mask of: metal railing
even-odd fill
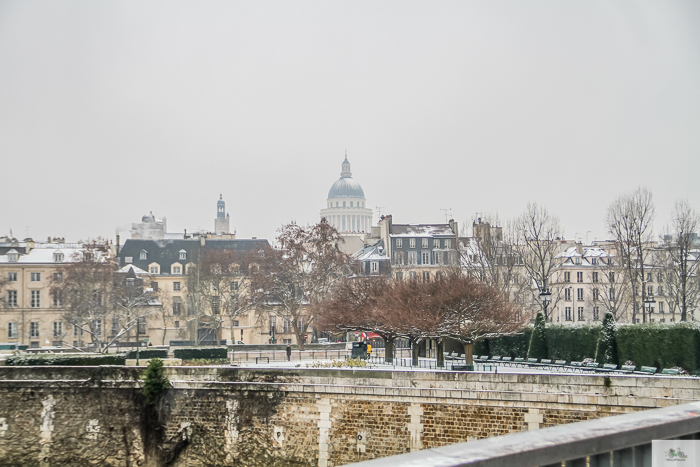
[[[383,467],[389,465],[396,467],[436,466],[445,467],[561,467],[562,463],[568,467],[652,467],[652,440],[684,439],[691,440],[700,439],[700,402],[686,404],[609,417],[462,443],[367,461],[349,465],[360,467]]]

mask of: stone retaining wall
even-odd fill
[[[138,381],[139,369],[120,367],[0,367],[0,465],[66,465],[66,458],[78,466],[99,460],[101,465],[171,465],[330,466],[531,429],[700,400],[700,379],[677,377],[602,376],[562,374],[552,375],[316,369],[245,369],[202,367],[169,367],[164,370],[173,384],[156,413],[143,408]],[[159,426],[163,426],[163,438],[157,436]]]

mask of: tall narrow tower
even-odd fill
[[[222,196],[220,193],[220,198],[217,203],[217,215],[215,221],[215,234],[219,235],[224,234],[230,234],[230,216],[225,211],[225,203],[222,198]]]

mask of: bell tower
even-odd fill
[[[224,202],[220,193],[220,198],[217,202],[217,214],[215,220],[215,234],[219,235],[224,234],[230,234],[230,217],[225,211],[225,200]]]

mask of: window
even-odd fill
[[[240,320],[233,320],[233,327],[238,327],[240,326],[239,321]]]
[[[283,339],[283,344],[292,344],[292,339]]]
[[[430,253],[425,251],[423,251],[421,257],[421,264],[430,264]]]
[[[433,242],[433,248],[440,248],[440,239],[434,239]]]
[[[290,320],[286,319],[284,321],[284,328],[283,332],[286,333],[290,333],[291,331],[291,324]]]
[[[31,300],[30,304],[31,308],[39,308],[40,306],[40,291],[38,290],[32,290],[31,293]]]
[[[12,338],[13,339],[17,338],[17,323],[13,322],[9,322],[7,327],[8,331],[8,338]]]
[[[37,282],[41,280],[41,273],[37,272],[32,272],[30,276],[30,280],[33,282]]]
[[[146,317],[141,315],[138,319],[138,333],[141,334],[146,334]]]
[[[239,289],[239,282],[237,281],[232,281],[230,287],[232,291],[238,291]]]
[[[597,265],[598,263],[598,262],[597,258],[592,258],[591,260],[591,264],[593,265]]]
[[[653,296],[654,292],[653,294],[653,286],[648,286],[647,289],[647,296]]]
[[[564,288],[565,296],[565,300],[567,301],[571,301],[571,290],[570,288],[566,288],[565,290]]]
[[[173,290],[176,291],[180,291],[181,289],[181,283],[179,282],[173,282]]]
[[[451,239],[444,239],[443,242],[443,248],[447,249],[450,248],[451,248]]]
[[[662,296],[664,294],[663,290],[663,286],[659,285],[657,289],[657,293]]]
[[[56,321],[54,322],[53,323],[53,337],[56,338],[61,338],[63,337],[62,328],[62,322],[60,321]]]
[[[592,275],[592,282],[594,283],[598,283],[598,272],[593,272]]]
[[[658,281],[659,283],[663,282],[664,278],[664,276],[662,272],[659,272],[658,275]]]
[[[53,275],[53,281],[56,282],[62,282],[63,278],[63,274],[60,272],[54,272]]]
[[[276,323],[276,319],[275,315],[270,315],[269,318],[269,332],[271,333],[275,332]]]
[[[212,313],[216,315],[220,314],[220,297],[216,296],[215,296],[211,298]]]
[[[181,311],[182,305],[182,301],[181,297],[173,297],[173,301],[172,305],[173,315],[180,315],[182,310]]]
[[[612,301],[616,300],[615,299],[615,290],[614,288],[610,288],[609,293],[609,299]]]
[[[578,315],[577,320],[579,321],[583,321],[584,319],[584,308],[582,307],[578,307],[577,312]]]
[[[93,331],[95,335],[100,336],[102,335],[102,320],[100,319],[97,319],[93,320]]]
[[[564,272],[564,282],[566,283],[570,282],[570,272]]]
[[[57,307],[61,306],[61,290],[54,290],[52,294],[53,302],[53,307]]]
[[[147,260],[148,258],[148,252],[145,250],[141,250],[140,255],[140,260]]]
[[[15,250],[10,250],[7,254],[9,263],[10,262],[18,262],[19,257],[19,253]]]
[[[647,277],[646,281],[649,282],[653,281],[652,280],[652,273],[648,272],[646,277]]]
[[[182,260],[186,260],[187,258],[187,252],[183,249],[179,251],[179,259]]]
[[[577,277],[577,281],[578,283],[582,283],[583,281],[583,272],[578,272],[576,273]]]
[[[18,292],[15,290],[8,290],[7,294],[7,298],[8,306],[11,307],[17,307],[18,305]]]
[[[577,265],[581,265],[582,261],[580,256],[576,256],[575,259],[575,264]]]
[[[417,252],[413,251],[409,251],[408,254],[408,263],[409,265],[413,265],[417,264]]]
[[[31,321],[33,322],[30,322],[30,338],[38,338],[39,336],[39,322],[35,321]]]
[[[125,257],[125,262],[126,264],[130,264],[133,263],[133,257],[129,256],[130,257]]]
[[[442,253],[444,252],[436,251],[434,253],[434,264],[436,264],[436,265],[441,263]]]
[[[16,282],[17,280],[17,273],[15,272],[12,272],[8,273],[8,281],[12,282]]]
[[[379,262],[377,261],[374,261],[370,262],[370,273],[373,274],[377,274],[379,271]]]
[[[428,271],[423,271],[422,277],[423,275],[423,281],[425,282],[429,282],[430,280],[430,272]]]
[[[599,307],[593,307],[593,318],[595,321],[599,321]]]
[[[181,274],[181,267],[177,266],[173,266],[172,270],[172,274],[178,275]]]
[[[615,281],[615,274],[614,272],[610,272],[609,277],[609,281],[610,283],[614,283]]]
[[[96,305],[101,306],[102,304],[102,295],[100,291],[98,290],[94,290],[93,293],[93,301]]]
[[[409,274],[409,280],[415,280],[416,278],[416,273],[414,271],[410,271]]]
[[[83,260],[87,262],[87,261],[91,261],[93,258],[93,254],[89,252],[84,252],[83,255]]]
[[[154,292],[158,292],[158,282],[157,282],[154,281],[150,283],[151,288],[153,291]]]
[[[423,238],[422,241],[422,248],[428,248],[428,238]]]
[[[577,291],[577,300],[583,300],[584,298],[584,289],[582,288],[578,288]]]
[[[158,274],[158,269],[160,269],[156,266],[151,266],[149,270],[150,273],[153,274]]]
[[[572,321],[571,312],[571,307],[565,307],[565,320],[568,321]]]
[[[127,278],[126,281],[126,286],[129,287],[133,287],[135,285],[135,281],[134,278]]]
[[[599,290],[596,288],[595,287],[592,291],[592,295],[593,301],[598,301],[599,297]]]
[[[401,238],[397,238],[395,241],[395,244],[396,248],[402,248],[402,240]]]
[[[401,281],[399,280],[403,280],[403,273],[401,272],[397,272],[395,275],[396,280]]]
[[[53,257],[54,262],[63,262],[64,258],[64,254],[59,252],[54,252]]]
[[[404,263],[404,252],[402,251],[398,251],[400,252],[392,252],[392,254],[396,253],[395,263],[399,265],[403,265]]]
[[[659,313],[663,313],[665,312],[664,307],[664,302],[659,302]]]
[[[113,317],[112,320],[111,334],[112,336],[116,336],[119,332],[120,328],[119,318],[117,317]]]

